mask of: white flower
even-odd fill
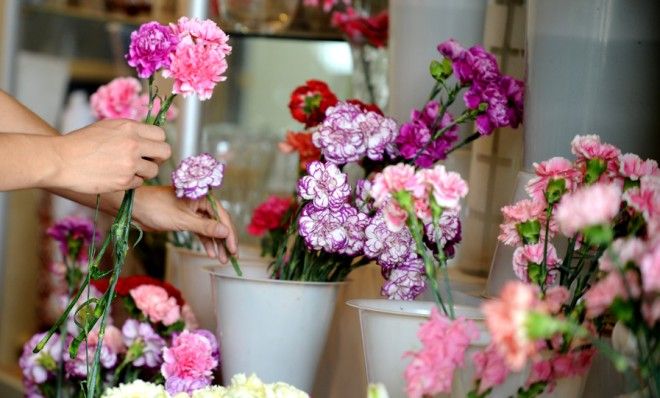
[[[103,398],[170,398],[163,386],[145,382],[141,380],[137,380],[129,384],[122,384],[118,387],[113,388],[106,390],[102,397]]]
[[[379,383],[380,384],[370,384],[368,388],[367,398],[389,398],[388,392],[387,391],[384,385]]]

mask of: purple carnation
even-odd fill
[[[62,219],[57,222],[47,230],[47,234],[57,242],[64,258],[75,257],[71,259],[75,262],[87,260],[87,253],[89,245],[92,241],[93,237],[98,242],[101,237],[100,231],[95,231],[94,223],[90,219],[83,217],[70,216]]]
[[[224,174],[224,165],[218,161],[211,155],[206,152],[197,156],[192,156],[184,159],[172,173],[172,181],[176,191],[176,196],[179,198],[197,199],[206,195],[210,190],[221,186]]]
[[[337,164],[345,164],[349,162],[356,161],[366,156],[373,160],[381,160],[386,150],[394,140],[397,134],[397,127],[394,121],[375,112],[361,110],[357,105],[341,102],[335,106],[327,109],[325,120],[313,134],[312,138],[314,145],[319,148],[327,161]]]
[[[312,203],[308,203],[303,209],[299,221],[299,233],[303,237],[308,248],[312,250],[323,250],[329,253],[342,253],[346,250],[350,251],[355,244],[352,240],[358,238],[358,234],[351,230],[348,221],[350,219],[356,220],[358,210],[347,204],[343,204],[340,208],[317,208]]]
[[[193,378],[187,378],[171,377],[166,380],[165,384],[165,388],[169,394],[173,396],[182,392],[184,392],[190,395],[195,391],[201,389],[205,388],[211,384],[211,380],[205,377]]]
[[[307,170],[307,174],[298,181],[298,192],[301,198],[307,200],[312,200],[315,208],[339,207],[346,203],[350,195],[351,189],[347,181],[347,175],[341,172],[337,166],[331,163],[323,163],[315,161],[308,165]]]
[[[439,241],[440,247],[442,247],[445,254],[448,258],[453,257],[455,251],[453,247],[461,241],[461,226],[458,209],[445,209],[442,214],[439,221],[439,231],[435,231],[434,225],[431,223],[426,224],[425,229],[428,238],[434,242]]]
[[[58,334],[54,334],[42,350],[38,353],[33,353],[34,349],[46,333],[40,333],[31,337],[29,341],[24,344],[22,354],[19,360],[19,365],[22,371],[24,384],[28,390],[34,390],[34,386],[44,383],[57,374],[57,366],[62,357],[62,345]]]
[[[130,66],[136,68],[139,78],[147,78],[151,76],[158,70],[162,68],[168,68],[170,65],[170,55],[173,54],[179,41],[177,36],[170,27],[161,25],[156,22],[149,22],[140,26],[138,30],[131,33],[131,40],[126,58]]]
[[[355,199],[355,203],[357,208],[360,212],[367,213],[371,213],[374,209],[374,199],[370,196],[370,192],[372,188],[372,184],[369,180],[365,179],[359,179],[356,184]]]
[[[439,114],[439,103],[435,100],[427,103],[422,111],[414,110],[411,114],[411,121],[402,125],[396,140],[399,152],[404,159],[413,159],[417,157],[415,161],[416,165],[424,168],[431,167],[435,162],[446,158],[447,153],[458,138],[458,126],[453,126],[446,131],[438,138],[430,142],[434,133],[450,125],[454,119],[450,112],[445,112],[440,123],[436,126],[436,119]]]
[[[67,377],[72,378],[82,379],[86,378],[88,366],[91,368],[97,345],[95,344],[89,344],[89,346],[85,349],[85,343],[83,342],[79,349],[75,358],[70,358],[69,354],[64,357],[65,366],[64,366]],[[112,369],[117,363],[117,353],[106,342],[107,339],[104,339],[102,344],[100,360],[101,366],[106,369]],[[87,356],[87,352],[89,352],[89,357]]]
[[[488,106],[485,112],[477,117],[475,124],[477,131],[482,135],[490,135],[494,129],[509,126],[516,128],[522,122],[523,110],[524,83],[509,76],[504,76],[497,81],[491,83],[484,87],[474,86],[465,94],[464,99],[467,106],[472,109],[476,109],[481,103],[486,103]]]
[[[452,61],[460,56],[465,50],[457,41],[452,38],[443,42],[438,45],[437,50],[444,56]]]
[[[474,84],[487,84],[490,82],[495,81],[500,77],[500,73],[497,61],[494,55],[487,52],[482,46],[476,45],[465,51],[452,53],[450,54],[455,56],[452,60],[454,73],[459,81],[463,86]]]
[[[388,271],[404,262],[411,254],[415,252],[414,240],[408,228],[402,228],[397,232],[392,232],[388,227],[382,211],[379,211],[370,221],[369,225],[365,229],[365,242],[364,251],[366,256],[376,259],[384,271]]]
[[[392,270],[387,281],[386,281],[381,290],[381,294],[389,299],[412,301],[422,293],[425,289],[425,276],[423,260],[413,255],[403,264]]]
[[[354,214],[350,214],[345,225],[348,237],[346,246],[340,251],[341,254],[345,254],[350,256],[354,256],[362,252],[365,244],[365,229],[369,224],[370,220],[368,216],[361,212],[357,212]]]
[[[124,324],[122,328],[122,335],[124,343],[128,348],[129,352],[136,347],[140,347],[140,355],[132,361],[133,365],[137,367],[157,368],[162,362],[162,352],[166,342],[155,332],[150,324],[145,322],[141,323],[134,319],[128,319]]]

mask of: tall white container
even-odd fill
[[[217,317],[216,334],[221,345],[223,380],[226,384],[232,375],[239,373],[255,373],[266,382],[283,381],[307,392],[312,390],[315,376],[325,345],[341,283],[316,283],[272,280],[267,278],[266,272],[259,272],[252,268],[244,269],[244,277],[234,276],[232,269],[223,269],[212,273],[212,296]]]
[[[653,0],[529,0],[527,4],[527,35],[526,52],[527,72],[524,125],[525,133],[525,167],[530,168],[531,164],[555,156],[570,157],[570,141],[575,134],[599,134],[603,140],[621,148],[623,152],[634,152],[643,157],[660,158],[660,118],[657,113],[660,108],[660,96],[657,89],[660,85],[660,31],[657,27],[660,16],[660,1]]]

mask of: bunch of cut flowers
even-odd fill
[[[382,294],[392,299],[412,300],[421,294],[429,283],[437,287],[437,270],[431,264],[432,256],[443,264],[454,255],[455,245],[460,241],[459,200],[467,194],[467,185],[457,174],[435,164],[452,152],[499,127],[518,125],[522,119],[522,82],[501,74],[494,56],[479,46],[465,49],[452,39],[437,46],[442,59],[431,62],[430,69],[433,85],[428,101],[421,108],[411,111],[411,120],[400,124],[384,115],[378,107],[355,100],[340,101],[324,82],[312,80],[294,90],[289,105],[293,118],[304,125],[304,131],[289,132],[279,147],[282,151],[299,154],[301,174],[294,197],[271,197],[255,210],[248,232],[263,237],[262,246],[264,253],[273,256],[272,278],[309,281],[341,281],[355,268],[375,260],[380,266],[385,279]],[[459,141],[459,125],[475,121],[477,131]],[[462,93],[466,109],[457,116],[449,110]],[[350,182],[347,171],[356,167],[362,177]],[[437,290],[435,296],[441,306],[441,294]]]
[[[129,65],[135,68],[139,77],[147,80],[147,95],[140,94],[140,84],[133,78],[120,79],[102,88],[92,97],[92,103],[98,118],[119,118],[143,119],[146,124],[163,126],[167,119],[173,117],[172,102],[177,95],[188,96],[195,94],[201,100],[209,99],[217,83],[226,80],[224,74],[228,67],[226,58],[231,52],[227,35],[212,21],[182,17],[175,23],[164,25],[154,22],[145,23],[132,33],[129,52],[126,56]],[[81,355],[81,343],[85,341],[85,356],[94,357],[85,364],[89,366],[84,384],[86,398],[94,398],[99,395],[101,385],[106,381],[101,379],[104,367],[112,361],[106,361],[108,344],[104,344],[110,320],[109,316],[121,272],[129,247],[129,233],[134,225],[131,220],[135,190],[127,190],[110,229],[98,250],[93,242],[89,244],[88,259],[88,271],[73,294],[59,319],[53,326],[33,347],[33,354],[40,359],[44,350],[59,346],[53,338],[72,315],[72,311],[77,307],[74,318],[77,328],[67,354],[59,353],[73,359]],[[173,91],[163,97],[154,83],[154,75],[160,71],[163,77],[173,80]],[[88,288],[92,282],[109,276],[109,287],[97,297],[92,297]],[[108,247],[112,247],[113,264],[109,271],[103,271],[99,265]],[[215,179],[203,181],[208,185],[215,184]],[[84,301],[83,294],[88,296]]]

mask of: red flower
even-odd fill
[[[305,132],[292,132],[288,132],[284,141],[279,143],[279,148],[282,152],[287,153],[298,152],[299,156],[300,169],[306,169],[307,165],[312,162],[320,159],[321,154],[320,149],[315,146],[312,142],[312,134]]]
[[[255,208],[251,221],[247,228],[248,233],[254,236],[261,236],[266,232],[281,227],[283,227],[286,221],[284,217],[292,205],[293,202],[291,197],[282,197],[271,195],[267,200]]]
[[[328,108],[337,104],[338,100],[335,94],[331,92],[328,86],[325,82],[317,80],[308,80],[305,85],[299,86],[292,92],[290,101],[289,108],[294,119],[304,123],[306,128],[310,128],[319,124],[325,119],[325,113]]]
[[[382,116],[384,116],[384,114],[382,110],[375,104],[367,104],[357,99],[350,99],[345,102],[358,106],[363,112],[369,112],[369,111],[377,113]]]
[[[388,38],[389,18],[387,10],[384,10],[373,16],[369,17],[358,14],[353,8],[348,7],[345,12],[334,12],[332,16],[332,25],[336,27],[343,32],[351,43],[360,45],[367,44],[377,48],[386,47]]]
[[[185,302],[180,291],[170,283],[147,276],[141,275],[135,275],[137,276],[121,277],[118,280],[115,291],[118,297],[123,297],[128,296],[130,291],[135,288],[142,285],[153,285],[161,287],[167,291],[168,295],[175,298],[178,305],[182,306]],[[93,280],[90,283],[101,292],[105,293],[109,286],[110,278],[103,278],[105,279]]]

